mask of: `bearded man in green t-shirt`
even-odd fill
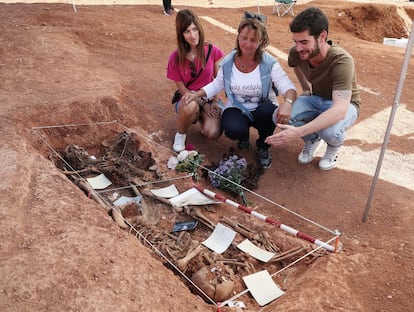
[[[311,163],[318,148],[326,142],[326,152],[319,162],[319,169],[328,170],[336,167],[339,151],[345,139],[345,131],[353,125],[358,116],[360,101],[360,96],[357,85],[354,61],[351,55],[342,48],[334,45],[327,39],[329,24],[327,16],[318,8],[310,7],[303,11],[294,18],[290,25],[290,29],[295,45],[289,50],[288,65],[293,68],[303,90],[303,94],[297,98],[293,105],[289,125],[277,124],[279,128],[283,130],[267,138],[266,143],[276,146],[283,145],[296,138],[303,138],[305,145],[298,157],[298,163],[307,164]]]

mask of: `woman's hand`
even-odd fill
[[[191,102],[193,101],[197,101],[197,100],[199,97],[196,92],[192,91],[188,92],[186,92],[182,97],[182,103],[183,105],[187,105]]]
[[[205,91],[202,89],[201,89],[197,91],[190,91],[185,93],[182,98],[183,104],[186,105],[191,102],[194,101],[195,101],[198,103],[200,103],[202,97],[205,97],[206,95]]]
[[[284,124],[288,124],[291,114],[291,110],[292,108],[290,104],[285,102],[286,103],[281,104],[275,111],[272,119],[277,121],[277,123]]]
[[[203,109],[210,118],[214,118],[217,119],[221,117],[222,110],[218,103],[215,101],[211,103],[205,102],[204,103],[202,107]]]

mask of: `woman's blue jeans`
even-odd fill
[[[328,100],[314,95],[309,96],[299,96],[294,103],[292,109],[291,118],[289,123],[294,126],[298,127],[308,123],[330,108],[333,104],[332,100]],[[339,147],[343,144],[345,137],[345,131],[352,126],[358,117],[358,112],[356,107],[351,103],[349,107],[345,118],[326,128],[301,138],[305,141],[315,141],[321,138],[328,144],[335,147]]]

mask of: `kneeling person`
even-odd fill
[[[358,116],[360,101],[360,96],[357,85],[354,61],[351,55],[342,48],[334,45],[327,39],[329,25],[328,18],[319,8],[311,7],[306,9],[296,16],[290,24],[290,28],[295,46],[291,48],[289,52],[288,63],[294,70],[303,90],[303,94],[297,97],[292,109],[290,125],[278,125],[283,131],[267,138],[266,143],[276,146],[285,144],[293,139],[301,137],[305,143],[304,147],[298,157],[298,163],[307,164],[312,161],[317,150],[325,141],[327,145],[326,152],[319,162],[319,169],[328,170],[334,168],[337,163],[338,153],[345,139],[345,131],[353,125]]]

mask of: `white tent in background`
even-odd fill
[[[397,108],[399,104],[400,98],[404,83],[409,62],[410,61],[414,38],[414,19],[413,21],[409,39],[407,44],[399,81],[396,91],[392,108],[382,146],[374,177],[372,182],[371,187],[362,221],[366,222],[374,194],[384,155],[389,141],[390,134]]]

